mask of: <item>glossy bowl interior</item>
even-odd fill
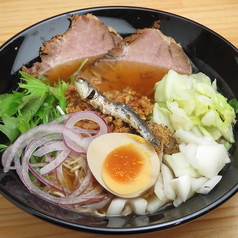
[[[18,70],[25,64],[38,60],[38,53],[43,41],[49,40],[55,35],[64,32],[69,26],[69,22],[68,18],[74,14],[81,14],[92,13],[97,16],[107,25],[109,25],[116,29],[118,33],[124,36],[134,33],[136,29],[148,27],[152,27],[154,21],[160,20],[161,30],[165,35],[173,37],[177,42],[181,43],[184,50],[192,61],[195,67],[195,71],[201,71],[205,73],[213,79],[216,78],[218,82],[218,86],[222,93],[229,99],[238,98],[238,50],[223,38],[205,27],[187,19],[165,12],[150,9],[127,7],[104,7],[98,8],[87,9],[70,12],[53,17],[30,27],[21,32],[0,47],[0,93],[9,92],[17,87],[17,83],[19,80]],[[237,127],[234,128],[236,141],[230,151],[232,162],[225,167],[222,172],[223,176],[221,181],[209,195],[197,195],[192,198],[183,204],[176,208],[169,206],[166,208],[149,215],[141,216],[117,217],[113,218],[84,215],[79,213],[62,208],[41,199],[28,191],[25,186],[21,183],[18,177],[14,171],[3,173],[2,165],[0,168],[0,193],[17,206],[29,213],[50,222],[63,226],[74,229],[93,232],[120,233],[130,233],[145,232],[169,228],[192,220],[214,209],[228,199],[238,191],[238,138]]]

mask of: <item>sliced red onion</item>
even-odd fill
[[[49,162],[53,160],[53,159],[49,154],[45,154],[45,162]]]
[[[60,198],[59,204],[62,205],[73,205],[77,204],[79,205],[87,202],[89,203],[101,201],[105,196],[105,194],[102,194],[103,188],[101,185],[97,185],[96,187],[88,192],[84,192],[82,195],[78,196],[72,196],[64,197]]]
[[[36,186],[31,180],[29,176],[29,161],[35,149],[35,145],[33,144],[29,146],[28,147],[22,159],[22,163],[21,170],[17,172],[19,173],[20,171],[21,178],[26,187],[30,190],[29,191],[43,198],[48,201],[55,202],[53,203],[58,203],[59,199],[45,192]]]
[[[18,137],[17,139],[11,147],[10,150],[6,149],[2,156],[4,161],[5,159],[6,161],[4,169],[4,172],[7,172],[14,158],[16,158],[14,163],[18,163],[19,160],[18,160],[22,152],[22,149],[27,146],[32,139],[33,138],[39,134],[45,133],[46,135],[49,134],[60,133],[70,138],[78,143],[82,142],[82,137],[76,133],[72,130],[68,128],[63,125],[55,124],[51,123],[50,125],[48,124],[43,124],[35,127],[29,130],[25,133]]]
[[[98,132],[98,130],[90,129],[84,129],[77,126],[73,126],[72,129],[76,132],[83,135],[88,136],[92,136],[92,134],[97,134]]]
[[[32,154],[35,156],[40,157],[49,153],[52,152],[60,150],[64,150],[67,149],[67,148],[64,143],[63,141],[53,141],[53,142],[46,144],[45,144],[38,149]]]
[[[65,122],[65,126],[69,127],[67,128],[73,128],[76,123],[77,122],[83,120],[88,120],[96,122],[96,123],[100,126],[99,135],[102,134],[108,133],[108,127],[103,118],[96,113],[92,111],[81,111],[70,115]]]
[[[69,128],[73,128],[75,124],[79,121],[84,120],[88,120],[96,122],[99,126],[100,129],[99,129],[98,133],[94,136],[84,138],[85,144],[81,144],[81,147],[83,147],[85,151],[86,151],[89,144],[94,138],[99,136],[103,134],[105,134],[109,132],[109,129],[103,118],[98,115],[97,113],[90,111],[81,111],[70,115],[65,122],[64,125]],[[67,146],[76,153],[77,153],[76,146],[75,148],[75,143],[70,140],[73,139],[69,137],[65,137],[63,134],[64,141]],[[81,153],[80,148],[78,153]]]
[[[36,178],[47,186],[55,190],[57,190],[61,192],[63,192],[63,191],[62,187],[58,186],[54,183],[53,183],[41,175],[30,166],[29,165],[29,169]]]
[[[101,202],[106,195],[101,194],[102,190],[101,186],[92,187],[93,177],[86,163],[82,163],[82,169],[86,175],[83,180],[79,183],[77,188],[73,192],[68,189],[65,189],[64,182],[62,164],[66,159],[69,156],[74,159],[80,161],[80,157],[76,156],[75,152],[85,154],[85,153],[90,142],[96,137],[102,134],[108,133],[108,127],[102,118],[95,113],[87,111],[88,112],[81,112],[69,115],[64,115],[54,122],[61,122],[65,121],[64,125],[55,123],[43,124],[29,130],[20,136],[18,138],[13,144],[6,149],[2,156],[2,162],[5,173],[11,168],[13,168],[12,163],[14,162],[15,168],[22,181],[31,192],[48,201],[58,204],[61,200],[63,201],[62,205],[74,205],[95,202]],[[31,180],[29,176],[29,171],[40,181],[50,188],[60,192],[60,193],[66,197],[60,198],[56,197],[44,191],[36,186]],[[99,124],[100,130],[96,131],[79,128],[74,126],[75,123],[81,120],[91,120]],[[35,164],[30,164],[31,155],[38,157],[45,156],[46,158],[45,162],[38,162]],[[52,182],[43,176],[53,172],[55,172],[56,180]],[[50,152],[56,152],[56,156],[54,158],[49,155]],[[37,165],[40,170],[39,174],[33,167]],[[82,162],[85,162],[85,158],[81,158]],[[24,154],[22,158],[20,157]]]
[[[57,167],[55,171],[56,171],[56,175],[59,183],[61,184],[63,191],[65,195],[66,196],[70,195],[72,193],[68,187],[66,186],[65,185],[65,181],[63,173],[63,168],[62,164],[58,167]]]
[[[80,145],[69,137],[67,136],[63,136],[63,141],[66,147],[74,153],[79,154],[84,154],[86,151],[88,142],[82,137],[81,138],[83,142],[83,143],[80,144]],[[81,136],[80,133],[79,135]]]
[[[71,197],[76,197],[82,194],[90,184],[93,178],[91,171],[90,172],[89,167],[86,173],[86,175],[79,187],[71,194]]]
[[[58,134],[52,135],[47,135],[45,136],[41,134],[41,136],[37,136],[36,138],[32,139],[26,147],[25,150],[25,154],[26,152],[30,146],[35,146],[33,147],[34,149],[32,150],[36,150],[39,146],[40,147],[45,144],[50,143],[48,142],[56,139],[58,140],[60,138]],[[21,171],[20,159],[19,159],[22,152],[23,151],[19,150],[21,153],[17,152],[19,153],[14,157],[14,161],[16,168],[16,170],[20,177]],[[49,155],[46,153],[48,159],[49,159]],[[54,142],[57,143],[58,141]]]
[[[66,160],[70,153],[70,150],[65,150],[61,151],[59,155],[52,161],[48,164],[42,168],[40,170],[40,174],[42,175],[46,175],[50,173],[56,169],[58,167]]]
[[[12,149],[13,145],[12,143],[11,145],[6,148],[4,152],[5,156],[2,155],[2,159],[1,160],[3,167],[8,167],[6,166],[10,167],[10,164],[8,164],[8,156],[10,153]]]
[[[65,114],[60,116],[52,121],[51,123],[54,123],[59,124],[63,122],[65,122],[65,120],[73,113],[68,113],[70,114]]]
[[[32,163],[29,165],[33,168],[39,168],[43,167],[49,163],[46,162],[41,162],[37,163]]]
[[[98,201],[93,203],[89,203],[91,204],[87,207],[90,207],[91,211],[93,211],[101,209],[107,205],[111,199],[112,198],[110,198],[106,196],[105,195],[101,201]]]

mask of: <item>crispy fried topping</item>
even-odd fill
[[[144,96],[140,97],[136,95],[136,92],[132,91],[129,87],[120,92],[115,90],[106,92],[103,92],[105,96],[115,101],[127,104],[129,106],[137,113],[140,115],[143,120],[147,121],[148,126],[152,131],[159,139],[163,146],[163,150],[164,154],[171,154],[179,151],[178,144],[173,132],[169,128],[165,126],[149,120],[149,116],[150,116],[153,110],[153,103],[148,98]],[[128,124],[119,119],[109,115],[102,114],[102,112],[93,108],[90,104],[80,98],[74,85],[70,85],[66,93],[66,98],[68,103],[66,111],[70,113],[87,110],[94,111],[100,115],[106,122],[109,126],[110,132],[131,133],[136,133]],[[79,122],[78,126],[88,129],[98,129],[98,125],[94,122],[85,120]],[[155,147],[156,152],[159,154],[161,151],[161,145]]]

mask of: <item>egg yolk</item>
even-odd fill
[[[123,195],[127,195],[133,193],[137,191],[145,188],[150,183],[151,173],[150,162],[145,152],[141,149],[137,147],[132,144],[126,144],[128,145],[123,145],[111,151],[107,156],[104,161],[102,171],[102,176],[105,183],[110,189],[116,193]]]

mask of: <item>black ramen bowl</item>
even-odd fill
[[[166,35],[174,38],[176,42],[181,43],[184,50],[195,66],[195,70],[203,72],[213,79],[217,78],[218,88],[227,99],[238,98],[238,50],[230,43],[216,33],[205,27],[188,19],[165,12],[149,9],[129,7],[101,7],[74,11],[55,16],[32,26],[19,33],[0,47],[0,93],[10,92],[15,89],[19,80],[18,70],[27,63],[38,60],[38,53],[43,41],[51,39],[54,35],[62,33],[69,27],[69,17],[75,14],[84,15],[82,14],[92,13],[100,18],[105,24],[113,27],[123,37],[133,33],[139,28],[151,27],[155,21],[160,20],[161,31]],[[196,195],[178,207],[169,206],[164,209],[148,215],[140,216],[116,217],[112,218],[106,217],[98,217],[80,214],[75,211],[68,210],[50,203],[30,193],[20,180],[14,170],[7,173],[3,173],[3,169],[0,164],[0,192],[4,197],[23,210],[35,216],[58,225],[78,230],[84,231],[121,234],[154,231],[174,227],[199,217],[214,209],[223,203],[238,191],[238,131],[236,125],[234,129],[235,137],[235,142],[230,150],[231,162],[222,171],[223,177],[219,184],[207,195]]]

